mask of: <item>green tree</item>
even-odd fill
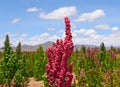
[[[38,80],[42,80],[43,79],[42,76],[44,75],[45,71],[45,66],[47,62],[47,58],[45,57],[45,53],[42,46],[40,45],[37,50],[35,55],[34,62],[35,63],[34,66],[34,77]]]
[[[20,41],[16,49],[16,53],[17,57],[21,57],[18,55],[21,55],[21,43]]]
[[[7,63],[9,59],[10,55],[12,51],[12,48],[10,47],[10,43],[8,34],[7,33],[6,38],[4,44],[4,50],[3,55],[4,53],[4,62]]]
[[[86,48],[83,44],[81,47],[81,50],[84,55],[86,51]]]
[[[101,53],[100,58],[100,62],[104,61],[106,58],[106,48],[104,44],[105,43],[101,43],[100,48]]]
[[[16,60],[17,58],[16,65],[16,71],[15,76],[16,86],[20,85],[21,82],[23,86],[23,84],[26,80],[26,75],[25,66],[25,62],[26,64],[25,58],[21,51],[21,43],[20,41],[16,49]]]
[[[11,82],[14,76],[16,70],[15,66],[16,68],[15,63],[16,63],[15,59],[15,55],[11,47],[10,46],[9,37],[10,36],[6,35],[6,40],[5,38],[4,46],[3,59],[1,65],[2,77],[3,83],[9,86],[10,86],[10,82]]]
[[[102,51],[106,51],[106,48],[103,42],[102,42],[100,46],[100,50]]]

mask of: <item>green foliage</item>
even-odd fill
[[[16,49],[16,56],[19,57],[20,54],[21,56],[21,43],[20,41]],[[20,58],[18,58],[18,59],[19,59]]]
[[[70,60],[69,58],[68,64],[72,61],[74,62],[73,71],[75,73],[76,77],[75,79],[78,80],[70,87],[119,87],[120,85],[120,50],[116,48],[112,47],[110,48],[112,49],[107,50],[104,44],[105,43],[102,43],[99,48],[87,48],[84,46],[82,46],[80,50],[76,49],[72,54]],[[0,52],[0,84],[5,84],[9,86],[10,87],[10,82],[14,79],[16,83],[16,87],[20,84],[24,84],[27,80],[27,79],[31,77],[35,77],[37,81],[38,80],[43,80],[46,87],[50,87],[47,82],[47,78],[45,72],[45,66],[47,63],[47,58],[42,46],[38,46],[40,47],[34,52],[35,51],[21,51],[21,43],[19,43],[16,49],[16,52],[13,51],[10,45],[9,38],[8,34],[7,36],[6,34],[6,39],[4,44],[4,48],[3,52]]]
[[[120,85],[120,78],[119,80],[120,76],[120,54],[116,54],[118,53],[117,49],[114,48],[114,50],[106,50],[105,46],[104,45],[103,43],[98,50],[98,48],[86,48],[86,49],[83,53],[83,50],[78,51],[78,50],[72,53],[71,59],[68,61],[74,61],[74,64],[73,69],[76,75],[76,78],[78,82],[77,81],[75,87],[86,87],[84,86],[89,87],[116,87]],[[115,56],[111,55],[111,51],[114,55],[117,55]],[[84,72],[82,71],[83,69],[84,71]],[[80,57],[77,57],[78,56]]]
[[[34,60],[35,52],[33,51],[26,51],[22,52],[25,57],[25,61],[26,61],[24,68],[25,66],[26,76],[27,78],[32,77],[34,76],[33,71],[34,73]]]
[[[9,37],[7,33],[6,38],[4,44],[4,52],[9,52],[8,49],[8,48],[12,48],[10,46]]]
[[[15,55],[11,47],[10,48],[9,37],[10,36],[6,35],[6,39],[4,43],[4,49],[3,56],[3,60],[1,62],[1,69],[2,73],[1,71],[3,82],[3,83],[10,86],[10,83],[14,76],[16,69],[16,65],[15,64],[16,62]]]
[[[26,63],[25,58],[21,51],[21,44],[20,41],[16,49],[16,60],[17,58],[16,65],[16,72],[14,78],[15,76],[15,82],[16,80],[17,84],[22,83],[23,84],[26,80],[26,76],[25,65]]]
[[[85,54],[86,50],[86,48],[83,44],[81,47],[81,51]]]
[[[106,51],[106,47],[105,47],[104,43],[101,43],[100,48],[101,51]]]
[[[100,56],[98,58],[100,59],[100,63],[103,64],[104,64],[105,61],[106,63],[106,58],[109,58],[105,55],[107,55],[106,50],[104,43],[101,43],[100,48]],[[108,61],[108,60],[107,59],[107,61]]]
[[[45,53],[42,46],[40,45],[37,50],[35,54],[34,61],[34,76],[37,80],[41,80],[43,79],[42,75],[43,76],[45,72],[45,68],[47,61],[47,57],[46,59]]]

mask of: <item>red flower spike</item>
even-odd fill
[[[72,73],[72,69],[73,63],[74,62],[70,63],[70,67],[67,66],[67,62],[71,55],[74,47],[73,45],[72,36],[70,28],[71,27],[70,25],[70,21],[68,17],[65,17],[65,27],[66,25],[65,30],[65,35],[66,35],[64,39],[65,40],[59,39],[57,39],[55,44],[54,42],[51,48],[50,46],[47,51],[48,61],[49,62],[46,66],[46,70],[48,79],[48,83],[53,86],[56,87],[70,87],[72,80],[73,76]]]

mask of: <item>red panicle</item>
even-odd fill
[[[72,36],[70,28],[70,21],[68,17],[65,17],[65,27],[66,25],[65,30],[65,35],[66,35],[64,39],[65,40],[59,39],[61,40],[57,39],[56,43],[53,43],[53,46],[48,48],[47,52],[48,60],[49,63],[46,65],[46,69],[47,73],[48,81],[49,84],[54,86],[55,87],[70,87],[72,80],[73,76],[72,73],[72,69],[73,63],[70,64],[70,67],[67,66],[67,62],[70,57],[74,47],[73,45]]]

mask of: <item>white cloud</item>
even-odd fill
[[[98,46],[103,42],[104,42],[106,46],[112,46],[110,45],[116,46],[120,46],[120,36],[119,38],[120,34],[120,31],[118,31],[120,29],[117,27],[109,27],[109,30],[113,31],[117,31],[118,32],[112,32],[111,34],[105,35],[101,35],[97,34],[97,32],[93,29],[86,29],[74,30],[72,34],[73,34],[74,38],[73,36],[74,44],[83,44],[94,45]],[[85,37],[82,36],[81,38],[81,35],[85,35]]]
[[[74,43],[75,44],[83,44],[94,45],[98,46],[103,42],[104,42],[106,46],[112,46],[110,45],[116,46],[120,46],[120,36],[119,38],[120,32],[116,33],[113,33],[108,35],[102,36],[104,35],[92,34],[88,37],[80,37],[77,33],[77,35],[73,37]],[[94,36],[91,36],[92,35]],[[116,44],[116,42],[117,42],[117,43]]]
[[[57,29],[53,28],[48,28],[49,31],[55,31]]]
[[[43,39],[45,40],[46,39],[49,37],[48,33],[43,33],[43,34],[36,36],[33,37],[29,39],[31,41],[36,40],[36,41],[42,38]]]
[[[79,30],[74,30],[75,33],[80,34],[87,32],[86,31],[86,29],[81,29]]]
[[[95,30],[91,29],[86,30],[88,29],[81,29],[79,30],[74,30],[74,33],[78,34],[82,34],[88,36],[93,35],[91,34],[96,34]]]
[[[85,30],[87,31],[83,34],[88,35],[96,34],[95,30],[91,29],[87,30]]]
[[[1,36],[0,39],[0,48],[4,46],[4,40]]]
[[[56,32],[57,33],[64,33],[64,29],[61,29]]]
[[[42,33],[44,34],[34,36],[28,39],[29,40],[25,40],[24,39],[23,44],[32,45],[37,45],[43,43],[47,41],[54,41],[58,38],[60,38],[58,36],[54,35],[50,35],[47,33]]]
[[[29,35],[25,33],[24,34],[20,34],[16,33],[6,32],[5,35],[5,37],[8,33],[9,37],[25,37]]]
[[[16,19],[12,19],[11,22],[13,24],[15,24],[19,22],[20,20],[20,18],[14,18]]]
[[[96,29],[106,30],[110,30],[114,32],[114,31],[118,31],[119,29],[119,27],[110,27],[109,25],[105,24],[98,24],[100,25],[96,25],[95,28]]]
[[[5,35],[7,35],[8,33],[9,37],[19,36],[18,35],[17,33],[16,33],[6,32]]]
[[[117,27],[112,27],[111,30],[114,31],[118,31],[120,29]]]
[[[62,7],[55,10],[49,13],[43,13],[45,12],[40,13],[39,17],[44,19],[48,19],[59,20],[63,19],[65,16],[72,16],[76,14],[76,7],[74,6],[70,6],[72,7]]]
[[[72,33],[74,39],[73,39],[76,44],[91,44],[90,43],[94,44],[94,42],[97,42],[97,38],[99,41],[99,38],[103,38],[103,35],[98,35],[96,31],[93,29],[81,29],[79,30],[74,30]],[[81,38],[81,35],[84,35],[85,37],[82,36]],[[93,43],[91,42],[93,39]],[[78,42],[80,41],[80,43]],[[78,40],[79,38],[79,41]],[[82,40],[82,41],[81,42],[81,40]],[[87,40],[88,40],[88,41],[87,42]],[[85,42],[86,42],[87,43],[85,43]]]
[[[28,7],[27,12],[39,12],[37,11],[41,10],[36,7],[31,7],[33,8],[29,8]]]
[[[105,35],[99,35],[92,29],[86,30],[88,29],[82,29],[80,30],[76,30],[72,31],[73,38],[74,44],[82,44],[95,45],[99,46],[102,42],[104,42],[106,46],[112,46],[110,45],[116,46],[120,46],[120,36],[119,38],[120,34],[120,31],[116,32],[111,33],[113,34]],[[12,44],[12,46],[17,46],[19,41],[23,44],[21,45],[37,45],[43,43],[47,41],[56,41],[56,39],[60,38],[64,39],[63,38],[66,36],[64,35],[60,37],[59,37],[56,35],[51,35],[47,33],[45,33],[31,37],[28,39],[27,39],[23,36],[27,36],[27,34],[23,33],[25,34],[14,34],[7,32],[12,35],[14,36],[11,37],[10,35],[10,41]],[[0,45],[0,47],[2,47],[4,43],[4,38],[3,40],[1,36]],[[84,36],[86,37],[81,37],[80,34],[86,35]],[[15,36],[18,35],[17,37]]]
[[[7,35],[9,33],[10,43],[12,43],[12,46],[17,46],[19,41],[20,42],[21,42],[22,45],[37,45],[43,43],[47,41],[56,41],[57,37],[58,39],[59,37],[55,35],[51,35],[47,33],[45,33],[31,37],[27,39],[25,38],[28,34],[23,33],[25,34],[14,34],[8,32]],[[0,41],[0,47],[2,47],[4,43],[4,41],[2,38]],[[11,35],[15,35],[13,36],[11,38]],[[18,36],[15,36],[16,35]]]
[[[118,33],[113,33],[104,37],[103,39],[101,38],[106,45],[109,46],[111,45],[116,46],[120,46],[120,36],[119,38],[120,32],[116,32]]]
[[[105,16],[105,14],[103,10],[99,9],[96,10],[92,12],[86,13],[81,14],[78,18],[79,19],[75,19],[76,22],[80,22],[85,21],[91,22],[101,17]]]
[[[25,33],[21,35],[21,37],[25,37],[29,35]]]
[[[72,36],[75,37],[78,35],[74,32],[72,30],[71,33],[72,31]]]
[[[95,29],[99,29],[106,30],[110,29],[110,26],[106,24],[98,24],[100,25],[96,25],[95,28]]]
[[[76,27],[75,23],[74,25],[73,23],[71,26],[71,29],[75,29]]]
[[[88,37],[95,39],[102,38],[105,36],[101,35],[98,35],[96,32],[96,34],[92,34]]]

